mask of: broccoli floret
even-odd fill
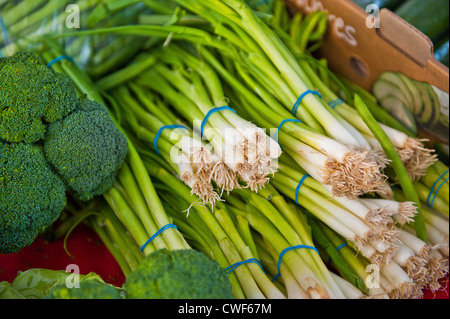
[[[44,138],[47,123],[51,123],[64,117],[75,109],[77,96],[76,90],[68,76],[64,74],[55,72],[39,62],[38,57],[32,52],[17,52],[13,56],[0,59],[0,139],[10,142],[20,142],[33,143]]]
[[[212,260],[202,253],[193,249],[169,251],[164,249],[152,253],[142,260],[138,268],[131,273],[127,278],[123,286],[125,293],[126,299],[233,299],[231,283],[225,271],[217,262]]]
[[[64,284],[60,284],[52,288],[49,294],[43,299],[122,299],[121,292],[118,288],[112,285],[103,282],[93,281],[81,281],[79,287],[75,287],[69,288]]]
[[[62,178],[75,197],[84,201],[90,201],[95,195],[100,195],[112,187],[117,173],[120,168],[128,150],[127,138],[118,130],[104,105],[82,97],[76,110],[64,118],[49,125],[44,144],[44,150],[46,158]]]
[[[35,239],[41,230],[55,221],[66,204],[66,188],[63,182],[52,170],[46,161],[42,148],[38,145],[19,143],[0,142],[0,253],[7,253],[15,252],[28,245]]]

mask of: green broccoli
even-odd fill
[[[64,74],[55,72],[39,62],[37,57],[34,53],[26,52],[18,52],[12,56],[0,59],[0,139],[10,142],[18,142],[35,143],[44,137],[47,123],[51,123],[64,117],[74,110],[76,106],[77,95],[76,90],[68,76]]]
[[[128,146],[127,139],[116,127],[111,119],[105,106],[82,97],[76,110],[64,118],[49,125],[44,144],[44,151],[47,159],[66,183],[76,198],[86,201],[91,200],[94,196],[102,194],[113,186],[117,172],[127,154]]]
[[[32,243],[40,231],[57,219],[66,204],[66,188],[63,182],[52,170],[45,159],[42,147],[36,145],[20,143],[9,143],[0,141],[0,252],[7,253],[15,252]]]
[[[7,254],[18,251],[32,243],[39,233],[55,221],[66,205],[66,192],[70,190],[75,198],[87,201],[109,189],[114,182],[117,173],[128,151],[128,143],[126,138],[115,125],[104,105],[78,96],[76,89],[67,75],[55,72],[40,63],[36,54],[29,52],[19,52],[10,57],[0,58],[0,253]]]
[[[139,267],[128,276],[123,287],[125,294],[125,298],[130,299],[233,299],[231,284],[225,270],[219,266],[217,262],[210,259],[204,254],[196,250],[190,249],[169,251],[165,249],[160,249],[146,256],[140,263]]]

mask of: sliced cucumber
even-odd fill
[[[406,105],[404,100],[400,99],[395,95],[386,95],[380,101],[380,105],[384,108],[395,118],[408,128],[412,132],[417,135],[417,126],[414,115]]]
[[[415,104],[413,94],[405,83],[398,75],[397,73],[389,72],[384,72],[380,77],[380,79],[395,84],[398,89],[402,92],[405,99],[406,104],[408,107],[416,105]],[[414,112],[413,108],[410,112]]]
[[[430,84],[426,83],[424,83],[427,89],[432,105],[433,114],[431,120],[429,124],[434,125],[438,123],[440,119],[441,109],[440,100],[439,102],[439,97]]]
[[[423,106],[423,101],[421,97],[421,94],[414,82],[416,82],[402,73],[398,72],[397,75],[405,84],[407,86],[412,97],[413,103],[411,110],[412,111],[414,115],[420,114],[423,112],[424,104]]]
[[[432,120],[434,111],[434,106],[431,104],[433,103],[429,94],[428,89],[426,84],[422,82],[416,82],[416,84],[421,94],[424,106],[423,112],[421,114],[417,114],[416,117],[417,121],[423,124],[427,124],[428,123]]]
[[[375,83],[373,87],[373,92],[375,96],[379,101],[384,99],[385,97],[390,96],[394,96],[398,99],[402,101],[405,105],[409,105],[409,99],[405,96],[400,88],[393,82],[387,80],[380,77]]]

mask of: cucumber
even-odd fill
[[[433,117],[434,113],[434,109],[433,102],[430,96],[427,85],[425,83],[421,82],[416,82],[416,84],[421,94],[424,105],[423,113],[415,115],[419,123],[425,124],[431,121]]]
[[[405,1],[403,0],[352,0],[353,2],[357,4],[364,9],[366,9],[368,5],[374,4],[378,6],[381,10],[381,8],[386,8],[390,10],[394,10]]]
[[[408,0],[394,11],[397,15],[421,31],[433,41],[437,40],[448,28],[449,22],[449,0]]]
[[[447,34],[438,41],[435,45],[435,50],[434,54],[435,54],[437,60],[448,67],[449,65],[449,35]]]
[[[406,82],[399,77],[398,73],[388,72],[384,72],[380,77],[380,79],[395,84],[402,93],[405,98],[406,104],[406,106],[411,109],[409,110],[414,114],[415,112],[415,104],[416,104],[413,93],[409,87]]]
[[[401,89],[394,83],[385,79],[380,77],[375,83],[373,87],[373,92],[378,101],[384,100],[383,99],[387,96],[394,96],[399,100],[405,105],[409,105],[410,101],[410,97],[408,98],[404,95]]]
[[[430,125],[432,126],[438,123],[440,119],[441,110],[441,106],[440,102],[439,97],[436,92],[432,87],[431,85],[427,83],[423,83],[424,85],[427,89],[428,94],[430,98],[432,109],[432,117],[429,124]]]
[[[413,103],[412,111],[414,115],[421,114],[423,111],[423,101],[421,97],[421,94],[414,83],[415,81],[411,79],[402,73],[398,72],[397,75],[405,84],[409,89],[412,95]]]
[[[404,101],[393,95],[388,95],[380,100],[380,105],[384,108],[395,118],[408,128],[412,132],[417,135],[417,126],[416,121],[414,116],[404,102]]]

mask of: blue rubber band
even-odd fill
[[[336,248],[336,251],[338,251],[346,246],[348,246],[348,243],[346,242],[340,245]],[[329,256],[328,261],[329,264],[331,264],[332,260],[331,256]]]
[[[4,42],[5,44],[9,44],[9,38],[6,26],[1,16],[0,17],[0,28],[3,34]],[[2,57],[2,54],[0,49],[0,57]]]
[[[238,267],[244,264],[249,263],[254,263],[258,264],[264,273],[265,273],[261,262],[255,258],[250,258],[250,259],[238,262],[231,265],[225,268],[228,274],[235,270]]]
[[[447,170],[436,180],[434,184],[433,184],[427,199],[427,205],[430,207],[432,207],[432,203],[430,201],[431,197],[434,192],[434,190],[439,181],[444,178],[445,175],[449,173],[449,170]],[[438,187],[440,188],[445,182]],[[439,190],[437,190],[436,193],[437,194]],[[433,201],[436,196],[436,194],[433,199]]]
[[[342,244],[335,249],[338,251],[344,247],[349,245],[348,244],[347,242],[346,242]]]
[[[318,91],[308,90],[306,91],[300,95],[293,107],[291,111],[291,113],[295,116],[297,112],[297,110],[303,100],[306,95],[311,94],[317,95],[318,97],[322,98],[321,94]]]
[[[296,249],[304,248],[314,250],[319,254],[319,252],[315,247],[306,245],[299,245],[295,246],[292,246],[284,249],[280,254],[277,266],[278,272],[273,278],[272,281],[275,281],[280,275],[280,268],[282,259],[285,253],[286,253],[289,251]]]
[[[307,177],[311,177],[310,176],[309,174],[305,174],[300,181],[295,191],[295,201],[298,205],[299,204],[298,199],[298,194],[300,189]]]
[[[302,121],[297,119],[286,119],[282,121],[278,127],[274,137],[275,141],[277,141],[278,144],[278,134],[281,128],[285,123],[290,122],[298,122],[302,123]]]
[[[158,155],[161,155],[157,145],[157,143],[162,133],[165,129],[173,129],[180,128],[189,130],[188,129],[188,128],[182,125],[165,125],[167,126],[162,126],[158,131],[155,137],[153,144],[156,151]]]
[[[237,112],[230,107],[228,106],[224,106],[220,107],[214,108],[208,111],[201,124],[200,133],[202,137],[203,135],[204,127],[205,127],[208,120],[210,116],[216,112],[222,111],[224,110],[228,110],[233,112],[235,113]]]
[[[445,180],[440,184],[435,193],[432,202],[431,200],[431,204],[430,207],[433,208],[434,201],[442,186],[449,181],[449,177],[447,177],[446,180]]]
[[[62,55],[54,59],[47,64],[47,68],[49,68],[53,65],[63,60],[67,60],[73,63],[75,63],[74,59],[71,57],[67,55]]]
[[[165,230],[169,228],[173,228],[178,229],[176,225],[172,224],[168,224],[164,226],[159,230],[152,236],[148,239],[146,243],[144,243],[140,249],[142,251],[144,251],[145,247],[160,234]]]
[[[345,103],[345,101],[343,99],[339,98],[337,99],[336,99],[332,101],[331,101],[328,103],[332,108],[333,109],[337,106],[341,104]]]

